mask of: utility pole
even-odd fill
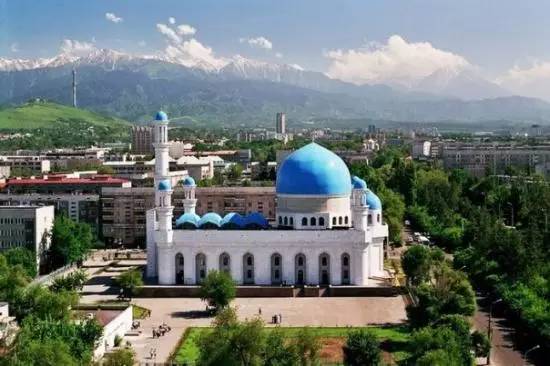
[[[76,90],[77,85],[76,78],[76,71],[73,67],[72,74],[72,99],[73,107],[75,108],[77,107]]]

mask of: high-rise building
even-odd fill
[[[285,113],[280,112],[276,114],[276,133],[281,134],[285,134],[286,132],[286,118]]]
[[[152,127],[148,126],[134,126],[131,133],[132,137],[132,152],[138,154],[153,154],[153,132]]]

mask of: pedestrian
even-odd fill
[[[277,315],[279,316],[279,323],[282,323],[282,314]]]
[[[154,355],[154,350],[152,347],[150,350],[150,359],[153,359]]]
[[[259,313],[259,315],[262,315],[262,310],[260,306],[258,311]]]
[[[156,331],[154,327],[153,326],[152,331],[153,339],[156,338]]]

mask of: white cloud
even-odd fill
[[[171,42],[178,43],[179,43],[183,40],[179,36],[175,30],[164,24],[160,23],[156,25],[158,31],[168,38]]]
[[[536,61],[529,66],[522,68],[516,65],[495,80],[496,83],[516,94],[550,100],[550,62]]]
[[[195,38],[187,39],[183,36],[195,34],[196,30],[192,27],[184,25],[177,26],[177,31],[173,28],[164,24],[157,24],[157,28],[160,33],[164,35],[168,44],[164,52],[163,56],[174,62],[190,67],[199,66],[206,69],[213,70],[219,69],[226,65],[228,61],[222,57],[217,57],[211,48],[204,45]],[[182,28],[184,26],[190,29]]]
[[[169,17],[168,20],[171,25],[174,25],[176,22],[175,18],[173,17]]]
[[[364,48],[344,50],[339,49],[327,52],[325,56],[332,61],[327,72],[328,76],[357,84],[369,84],[384,83],[410,86],[415,82],[439,70],[447,69],[454,70],[460,70],[471,67],[470,63],[462,56],[435,48],[428,42],[409,43],[398,35],[392,35],[385,44],[372,44]]]
[[[80,56],[89,54],[89,53],[97,48],[91,43],[80,41],[67,39],[63,39],[60,49],[61,53],[68,54],[74,56]]]
[[[16,42],[15,42],[11,44],[10,48],[11,52],[16,53],[20,51],[19,44]]]
[[[196,29],[193,27],[189,25],[185,24],[180,24],[182,25],[177,26],[177,33],[181,35],[193,35],[196,33]]]
[[[283,58],[283,54],[279,52],[277,52],[276,54],[275,52],[275,57],[280,59]]]
[[[123,21],[123,18],[117,16],[113,13],[108,12],[106,13],[105,14],[105,18],[110,21],[114,23],[119,23]]]
[[[241,38],[239,39],[240,43],[248,43],[250,46],[255,47],[272,50],[273,46],[272,42],[266,38],[262,36],[258,36],[260,37],[250,38]]]

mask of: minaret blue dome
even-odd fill
[[[367,185],[365,181],[362,179],[356,176],[353,176],[351,181],[354,189],[367,189]]]
[[[168,117],[166,113],[163,111],[159,111],[156,113],[155,120],[158,121],[168,121]]]
[[[196,184],[194,178],[190,176],[189,176],[185,178],[182,183],[183,186],[196,186]]]
[[[158,190],[161,191],[167,191],[171,190],[171,185],[170,181],[165,179],[165,180],[160,181],[158,186]]]
[[[341,158],[329,150],[315,143],[311,143],[292,153],[283,161],[277,175],[276,190],[277,194],[314,195],[345,196],[351,194],[351,187],[350,183],[351,179],[349,171],[346,165]]]
[[[372,192],[373,191],[368,190],[366,197],[366,202],[369,207],[369,209],[374,210],[382,210],[382,205],[381,201],[377,195]]]

